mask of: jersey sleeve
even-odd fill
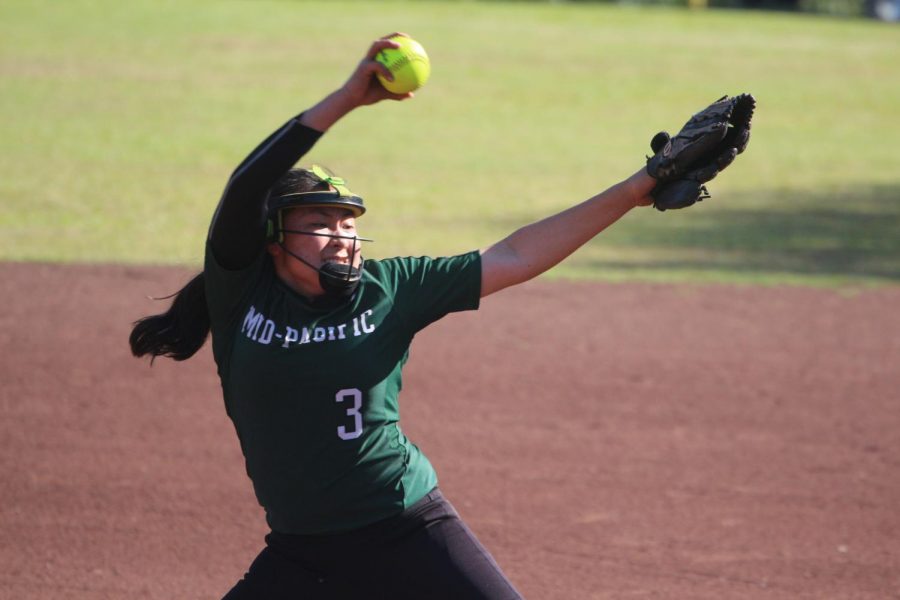
[[[480,303],[481,281],[481,258],[478,250],[461,255],[437,258],[425,257],[409,257],[390,259],[382,261],[389,274],[388,278],[394,286],[394,305],[415,333],[449,313],[477,309]]]

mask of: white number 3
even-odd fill
[[[339,404],[348,398],[353,398],[353,404],[352,408],[347,408],[346,411],[347,416],[352,416],[354,420],[354,425],[352,430],[348,431],[346,427],[342,425],[337,428],[337,433],[340,438],[344,440],[350,440],[358,438],[363,433],[363,427],[362,416],[359,411],[362,405],[362,395],[361,391],[355,388],[351,388],[338,391],[335,399]]]

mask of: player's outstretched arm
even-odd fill
[[[732,97],[724,96],[690,118],[680,132],[673,139],[665,132],[658,133],[650,143],[655,155],[648,159],[647,165],[629,178],[594,197],[565,211],[520,229],[500,242],[482,250],[482,296],[530,279],[554,266],[635,206],[652,204],[660,210],[683,208],[709,197],[705,185],[747,148],[756,101],[753,95],[747,93]]]
[[[653,203],[649,195],[657,181],[649,176],[643,167],[637,173],[597,195],[564,211],[521,228],[499,242],[481,250],[482,264],[482,297],[508,287],[531,279],[556,265],[596,235],[614,223],[635,206],[644,206]]]

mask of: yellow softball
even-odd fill
[[[403,94],[416,90],[426,83],[430,75],[430,61],[422,45],[409,37],[397,35],[390,38],[400,44],[400,48],[389,48],[381,50],[376,56],[376,60],[386,66],[395,78],[390,82],[379,73],[377,76],[380,82],[388,91],[399,94]]]

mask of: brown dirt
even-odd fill
[[[852,292],[792,288],[534,283],[488,298],[479,312],[451,316],[422,333],[414,344],[403,393],[404,428],[434,461],[446,493],[528,599],[626,598],[900,598],[900,288]],[[0,469],[0,597],[6,599],[219,598],[241,575],[260,547],[265,530],[221,396],[208,348],[186,364],[160,359],[152,369],[129,355],[126,342],[130,321],[162,307],[144,298],[178,289],[190,272],[178,269],[0,264],[0,287],[7,306],[0,314]]]

